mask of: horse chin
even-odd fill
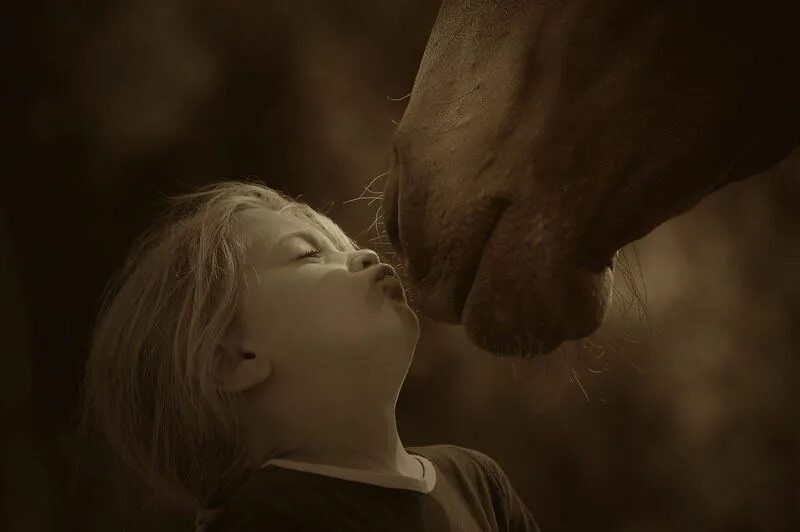
[[[612,272],[610,268],[600,273],[584,272],[571,288],[574,298],[564,305],[551,307],[541,306],[537,294],[520,290],[511,291],[497,283],[488,283],[471,291],[463,309],[461,322],[469,339],[481,348],[497,355],[523,357],[547,354],[566,341],[586,337],[595,331],[602,323],[611,301]],[[503,298],[497,294],[506,294]]]

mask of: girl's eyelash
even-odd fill
[[[312,249],[300,256],[298,259],[302,259],[313,255],[318,255],[322,251],[318,249]]]

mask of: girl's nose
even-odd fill
[[[369,249],[361,249],[352,254],[347,268],[352,272],[362,270],[380,262],[380,260],[376,252]]]

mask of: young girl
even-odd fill
[[[452,445],[404,447],[396,430],[395,405],[419,337],[419,324],[391,267],[381,262],[375,252],[358,247],[330,218],[256,182],[223,182],[171,199],[171,208],[138,240],[124,266],[104,294],[86,370],[84,424],[98,427],[121,459],[166,498],[194,506],[197,531],[530,531],[539,529],[498,465],[484,453]]]

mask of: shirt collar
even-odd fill
[[[274,466],[352,481],[375,485],[390,488],[411,490],[426,494],[432,491],[436,482],[436,471],[434,465],[424,456],[410,453],[418,459],[423,467],[423,475],[421,479],[397,475],[336,466],[302,462],[278,458],[268,460],[259,467]]]

